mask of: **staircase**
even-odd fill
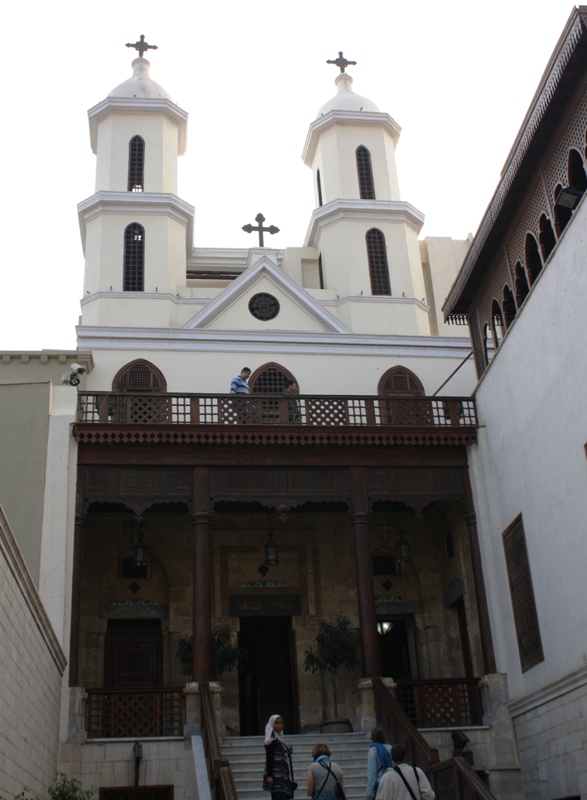
[[[311,755],[314,746],[319,743],[326,743],[332,752],[332,760],[340,766],[344,774],[344,788],[347,800],[364,800],[366,787],[367,757],[370,740],[365,732],[344,734],[323,734],[287,735],[284,740],[293,748],[292,759],[295,779],[299,785],[296,791],[296,800],[304,800],[306,796],[306,781],[308,768],[312,760]],[[225,737],[222,741],[222,755],[229,760],[233,774],[239,800],[270,800],[270,794],[263,791],[261,786],[265,759],[263,736],[249,736],[247,737]]]

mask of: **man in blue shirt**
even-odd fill
[[[247,382],[251,374],[251,370],[246,367],[241,370],[241,374],[233,378],[231,382],[230,394],[249,394],[249,387]]]

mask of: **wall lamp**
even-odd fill
[[[584,194],[572,186],[569,186],[561,190],[555,202],[555,206],[573,211]]]

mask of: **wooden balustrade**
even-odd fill
[[[393,695],[384,685],[380,678],[372,678],[377,722],[386,732],[389,741],[404,745],[408,754],[408,760],[412,765],[420,767],[429,777],[436,795],[436,800],[496,800],[495,797],[463,757],[459,756],[440,762],[437,750],[430,747]]]
[[[481,695],[478,678],[460,678],[458,679],[426,680],[397,680],[396,699],[416,727],[422,728],[448,727],[482,725],[482,710]]]
[[[88,738],[114,738],[137,737],[182,736],[184,723],[184,700],[183,689],[175,688],[147,689],[87,690],[86,725]]]
[[[200,693],[201,725],[202,737],[208,766],[210,786],[215,800],[238,800],[235,784],[228,759],[222,757],[220,742],[216,726],[208,682],[199,682]]]
[[[477,428],[476,403],[471,398],[393,397],[365,396],[297,395],[293,398],[276,395],[151,394],[147,393],[79,392],[79,424],[167,425],[288,425],[340,427],[349,426],[440,428]]]

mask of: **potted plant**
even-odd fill
[[[304,659],[304,670],[314,673],[318,672],[328,674],[333,690],[334,720],[324,720],[320,727],[321,732],[338,732],[353,729],[349,719],[338,719],[338,705],[337,682],[339,670],[344,667],[350,673],[359,663],[359,637],[357,633],[351,630],[350,621],[345,615],[339,615],[334,622],[321,621],[316,638],[316,653],[312,649],[305,651]]]
[[[246,663],[250,655],[248,651],[232,641],[233,632],[229,625],[214,627],[212,631],[212,662],[214,675],[220,679],[224,673],[233,671]],[[182,675],[192,675],[192,636],[179,638],[176,642],[176,657],[182,665]]]

